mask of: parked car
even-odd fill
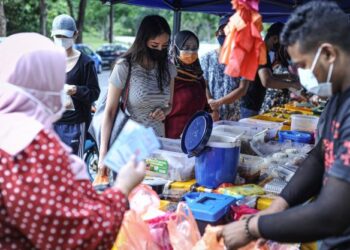
[[[84,44],[75,44],[74,47],[76,49],[88,56],[94,61],[95,66],[97,73],[101,73],[102,71],[102,61],[101,57],[92,50],[88,45]]]
[[[117,44],[105,44],[98,48],[96,52],[101,56],[102,60],[102,65],[105,66],[113,67],[114,64],[117,58],[118,58],[127,51],[128,48],[126,46]]]

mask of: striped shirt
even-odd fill
[[[131,72],[129,93],[127,105],[127,109],[131,116],[131,119],[142,124],[147,127],[152,127],[158,136],[165,137],[165,132],[164,123],[155,120],[149,117],[150,114],[158,108],[163,108],[167,107],[170,101],[170,80],[174,79],[176,75],[176,68],[173,64],[169,63],[169,70],[171,79],[163,85],[163,92],[160,91],[158,87],[157,74],[157,69],[148,70],[144,68],[139,64],[133,63]],[[109,80],[109,82],[121,90],[125,87],[128,71],[128,64],[125,59],[118,62],[114,68]]]

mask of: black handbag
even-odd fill
[[[127,102],[129,94],[130,85],[131,69],[131,63],[128,59],[129,68],[128,66],[128,73],[125,86],[122,93],[121,100],[119,101],[118,110],[113,120],[112,129],[109,140],[108,145],[108,149],[109,149],[118,136],[128,120],[130,116],[127,112]],[[108,92],[107,90],[105,94],[102,98],[97,108],[90,125],[88,131],[95,141],[97,145],[98,149],[100,149],[101,139],[101,130],[104,113],[105,108],[107,99]]]

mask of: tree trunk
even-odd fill
[[[84,23],[85,13],[87,2],[87,0],[80,0],[79,7],[78,17],[77,22],[77,28],[79,32],[78,39],[77,37],[76,43],[82,43],[83,41],[83,33]]]
[[[72,2],[72,0],[67,0],[67,2],[69,14],[73,19],[75,19],[74,10]]]
[[[103,22],[102,31],[103,39],[104,41],[108,41],[108,34],[109,22],[109,18],[106,17],[104,24]]]
[[[4,8],[4,1],[2,0],[0,0],[0,37],[5,37],[6,35],[6,18]]]
[[[47,21],[47,9],[46,0],[40,0],[40,33],[45,36],[47,35],[47,31],[46,27]]]
[[[113,6],[115,5],[110,5],[109,21],[109,43],[113,43],[113,32],[114,16],[114,8]]]

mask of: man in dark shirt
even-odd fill
[[[279,36],[283,28],[283,24],[279,22],[271,25],[267,32],[265,39],[265,43],[267,50],[266,52],[267,56],[267,64],[259,66],[257,74],[255,80],[251,82],[246,95],[241,98],[241,106],[240,110],[241,114],[241,118],[245,118],[253,116],[258,115],[265,97],[266,92],[266,88],[282,89],[286,89],[291,87],[299,89],[300,87],[299,83],[280,79],[272,75],[272,66],[270,57],[268,52],[273,52],[278,50],[279,44]]]
[[[301,82],[306,88],[330,97],[325,112],[321,137],[316,146],[302,164],[290,182],[269,208],[248,219],[228,224],[218,235],[223,237],[227,247],[235,249],[246,244],[253,239],[261,238],[282,242],[308,242],[318,240],[323,240],[321,250],[335,249],[340,250],[350,249],[350,107],[350,72],[348,68],[350,64],[350,25],[348,16],[335,2],[327,1],[312,1],[298,8],[292,15],[282,33],[282,43],[286,45],[293,61],[297,65]],[[305,204],[311,197],[317,197],[313,202]]]
[[[56,44],[61,46],[66,49],[67,57],[66,80],[65,88],[67,96],[66,99],[66,110],[61,119],[54,124],[54,129],[60,137],[62,141],[72,148],[74,154],[83,157],[86,129],[91,119],[91,105],[98,97],[100,92],[97,75],[95,70],[94,63],[88,56],[74,49],[73,48],[74,41],[77,36],[78,32],[73,18],[67,15],[59,15],[54,19],[52,27],[52,35]]]

